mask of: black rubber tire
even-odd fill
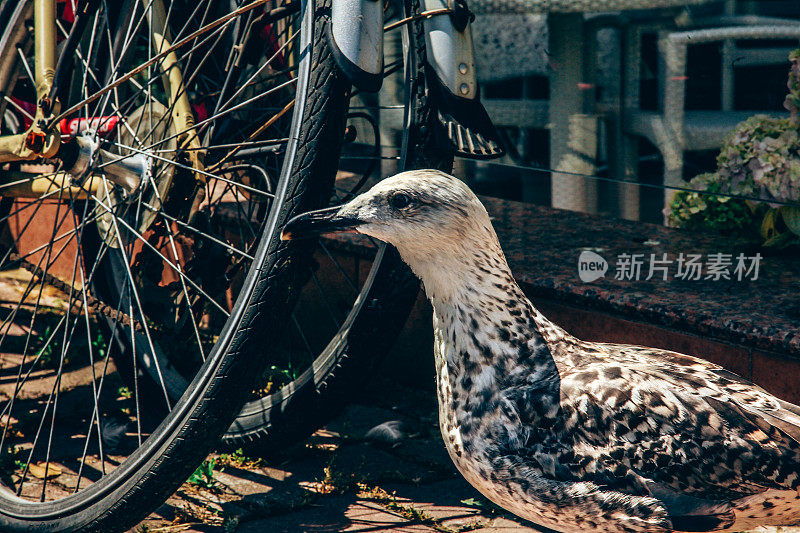
[[[215,347],[180,400],[152,435],[113,472],[77,494],[53,502],[33,503],[0,491],[0,531],[40,531],[45,532],[88,531],[107,533],[127,530],[164,501],[193,471],[215,445],[236,414],[267,359],[263,352],[268,340],[282,334],[298,280],[298,263],[310,255],[308,244],[279,241],[280,228],[292,216],[324,205],[329,198],[343,135],[347,86],[334,65],[324,35],[330,12],[330,0],[307,2],[303,22],[314,44],[307,63],[300,67],[308,72],[306,86],[297,89],[306,91],[307,99],[297,98],[292,139],[296,144],[294,159],[285,161],[283,175],[277,187],[276,199],[255,257],[254,265],[247,277],[236,306]]]
[[[411,95],[407,106],[406,129],[403,151],[405,169],[433,168],[446,172],[452,172],[454,153],[450,143],[443,138],[440,123],[437,118],[427,82],[427,77],[435,75],[426,58],[426,38],[424,28],[424,20],[418,19],[412,23],[411,41],[414,51],[413,62],[414,60],[413,75],[407,82],[410,87]],[[405,0],[408,13],[417,14],[422,10],[420,0]]]
[[[313,366],[287,386],[275,393],[247,403],[222,439],[227,448],[247,447],[262,454],[271,454],[308,436],[342,409],[370,377],[381,358],[396,341],[414,304],[419,288],[418,280],[403,262],[394,248],[382,246],[378,252],[369,275],[363,286],[359,307],[353,309],[336,336],[316,359]],[[418,19],[409,30],[409,50],[406,73],[407,94],[402,168],[436,168],[448,172],[452,170],[453,156],[448,144],[443,145],[436,140],[438,123],[429,101],[425,77],[429,67],[426,61],[423,22]],[[420,12],[420,0],[409,0],[404,7],[406,15]]]

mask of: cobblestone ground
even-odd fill
[[[220,531],[255,532],[390,531],[401,533],[436,531],[444,532],[487,531],[535,531],[521,521],[494,508],[458,475],[445,451],[438,432],[434,396],[417,390],[405,390],[382,383],[374,392],[362,397],[323,429],[319,430],[306,442],[269,461],[257,458],[254,453],[212,454],[208,460],[214,460],[213,480],[185,484],[163,505],[132,531],[166,532],[177,531],[215,532]],[[365,437],[371,428],[388,422],[400,435],[395,443]]]
[[[279,532],[326,532],[330,531],[416,533],[430,532],[455,533],[473,531],[506,533],[546,531],[494,507],[464,481],[454,469],[440,439],[436,420],[435,397],[431,394],[382,383],[363,395],[341,415],[304,443],[269,461],[248,453],[212,454],[208,461],[214,461],[213,478],[197,473],[197,483],[185,483],[165,504],[130,532],[238,532],[242,533]],[[399,440],[391,442],[366,438],[370,429],[392,421],[391,428],[399,427]],[[799,527],[760,528],[759,533],[800,533]]]

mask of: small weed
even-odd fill
[[[485,514],[493,516],[501,514],[505,512],[490,501],[483,498],[468,498],[470,499],[461,500],[461,503],[465,505],[479,510]]]
[[[61,351],[57,346],[59,343],[57,339],[58,335],[54,335],[50,324],[47,324],[42,332],[35,337],[34,342],[34,351],[39,359],[39,364],[45,368],[54,368],[58,366],[58,362],[54,356]]]
[[[97,355],[96,359],[101,359],[105,358],[108,348],[108,343],[101,333],[97,331],[92,342],[92,345]]]
[[[357,478],[353,472],[347,473],[340,472],[334,465],[336,456],[329,458],[328,463],[323,469],[324,477],[320,480],[317,490],[320,494],[343,494],[353,489],[357,488],[359,481],[366,481],[362,478]]]
[[[118,395],[124,398],[129,399],[132,397],[132,393],[128,387],[126,386],[120,386],[118,390]]]
[[[334,468],[330,465],[323,468],[324,477],[320,482],[318,490],[319,494],[342,494],[348,491],[353,485],[352,476],[346,476],[333,469]]]
[[[174,510],[174,518],[172,521],[172,525],[191,523],[197,520],[195,516],[191,513],[191,509],[188,503],[184,505],[176,507]]]
[[[267,374],[270,381],[272,381],[278,384],[287,383],[297,378],[296,371],[291,367],[291,363],[288,363],[289,368],[282,368],[275,365],[271,365]]]
[[[222,467],[226,466],[230,466],[238,468],[257,468],[263,466],[263,460],[260,458],[251,458],[245,455],[242,448],[240,448],[231,453],[224,453],[219,456],[217,464]]]
[[[21,447],[13,447],[9,446],[6,452],[0,455],[0,478],[8,484],[15,469],[24,469],[25,463],[23,460],[23,451]]]
[[[393,511],[407,520],[412,523],[426,525],[441,533],[461,533],[486,527],[488,523],[482,520],[477,520],[472,522],[450,526],[442,524],[441,521],[433,517],[424,511],[409,504],[402,504],[398,502],[394,493],[390,494],[383,489],[377,486],[371,487],[364,483],[358,483],[359,492],[357,497],[378,503],[388,510]]]
[[[378,486],[370,487],[363,483],[358,483],[359,490],[358,497],[364,499],[379,503],[388,509],[396,512],[408,520],[417,523],[432,526],[438,525],[438,521],[422,510],[417,509],[411,505],[402,504],[398,503],[394,493],[390,494],[386,491]]]
[[[54,329],[53,324],[47,323],[41,331],[32,340],[32,352],[38,359],[38,363],[42,368],[55,369],[61,365],[68,366],[72,359],[79,360],[83,357],[88,357],[89,349],[91,345],[92,360],[96,361],[104,359],[108,349],[108,343],[101,333],[95,328],[90,331],[91,342],[87,340],[85,325],[81,323],[76,327],[71,329],[71,338],[67,338],[68,349],[64,350],[64,333],[62,328]]]
[[[291,363],[287,363],[289,368],[283,368],[273,365],[267,370],[262,381],[265,386],[259,387],[251,391],[251,398],[259,398],[275,392],[285,385],[296,379],[297,375],[296,371],[291,367]]]
[[[208,489],[213,489],[216,483],[214,479],[214,469],[216,461],[215,457],[204,461],[187,480],[189,484]]]

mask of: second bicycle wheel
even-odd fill
[[[55,76],[62,115],[49,120],[50,128],[58,128],[63,147],[55,158],[9,163],[0,168],[0,374],[0,531],[121,531],[133,525],[168,496],[196,467],[232,420],[267,361],[270,343],[281,336],[310,251],[306,245],[278,241],[279,228],[292,215],[327,204],[343,134],[346,86],[335,69],[324,36],[330,8],[325,1],[293,2],[138,1],[86,3],[84,11],[60,10],[54,19],[60,42]],[[33,19],[33,1],[0,1],[0,83],[3,135],[24,132],[37,109],[33,37],[41,18]]]
[[[271,369],[262,380],[266,387],[252,393],[253,399],[247,403],[222,439],[230,448],[249,445],[268,453],[304,438],[327,421],[355,396],[399,335],[417,295],[419,283],[394,249],[370,239],[355,237],[359,241],[355,246],[348,236],[321,240],[315,243],[314,262],[306,267],[308,281],[293,312],[284,344],[271,363]],[[440,126],[430,100],[425,77],[433,74],[426,62],[425,38],[422,19],[402,25],[403,54],[397,61],[387,61],[384,74],[389,77],[396,72],[404,93],[404,105],[390,108],[388,112],[403,112],[402,131],[398,145],[382,145],[374,119],[376,106],[352,106],[364,108],[350,115],[361,120],[361,130],[355,136],[362,141],[360,150],[352,150],[340,164],[340,171],[330,204],[336,205],[365,190],[376,181],[372,174],[384,161],[397,164],[390,172],[419,168],[436,168],[450,172],[453,160],[452,149],[438,142],[437,130]],[[418,0],[396,3],[395,16],[410,17],[421,12]]]

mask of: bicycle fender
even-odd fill
[[[376,0],[332,0],[331,23],[328,28],[328,38],[335,62],[356,87],[362,90],[373,92],[380,89],[383,78],[383,29],[384,19],[383,2]]]
[[[499,157],[505,154],[499,135],[480,101],[470,23],[474,17],[466,5],[466,0],[422,0],[425,11],[438,10],[446,8],[453,12],[446,16],[434,16],[425,20],[427,64],[436,75],[427,77],[427,85],[445,135],[458,156],[475,159],[486,159]]]
[[[427,61],[434,70],[442,85],[454,96],[465,99],[474,100],[478,95],[477,79],[475,71],[474,49],[469,21],[471,16],[464,3],[451,0],[422,0],[424,11],[447,9],[454,9],[456,12],[448,16],[434,16],[425,20]],[[463,9],[462,14],[457,11]]]

